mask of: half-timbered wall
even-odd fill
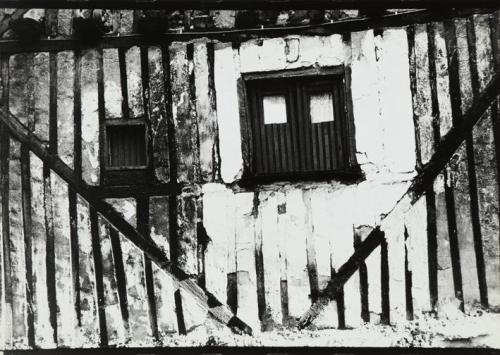
[[[147,44],[139,42],[130,46],[15,53],[0,52],[2,59],[1,103],[100,195],[113,205],[129,223],[148,236],[190,276],[225,303],[257,333],[282,326],[294,326],[342,264],[403,195],[418,171],[428,162],[442,138],[498,71],[498,12],[432,23],[328,35],[296,35],[229,42],[199,39],[182,42]],[[200,326],[216,327],[187,293],[177,293],[170,279],[137,248],[100,218],[88,203],[32,153],[3,131],[0,148],[2,204],[2,297],[3,347],[8,348],[172,344],[172,334],[194,331]],[[484,116],[433,185],[405,216],[391,221],[385,231],[389,243],[378,247],[345,285],[342,298],[332,302],[314,324],[319,327],[355,327],[366,321],[377,323],[401,323],[422,313],[480,305],[500,310],[499,250],[498,111],[497,103]],[[355,158],[363,173],[363,179],[287,182],[239,186],[240,179],[249,161],[243,74],[249,73],[345,65],[347,86],[350,91],[349,110],[354,122]],[[145,117],[153,155],[147,183],[116,188],[103,185],[103,127],[107,119]],[[44,12],[55,37],[71,35],[70,10]],[[121,11],[109,19],[115,35],[127,35],[133,31],[134,11]]]

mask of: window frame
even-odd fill
[[[151,160],[150,157],[150,148],[148,130],[148,126],[146,120],[142,118],[130,119],[118,118],[120,119],[106,119],[103,125],[101,134],[102,140],[102,151],[103,157],[101,166],[102,184],[110,186],[117,185],[134,185],[147,183]],[[123,126],[142,126],[144,129],[144,143],[145,165],[129,166],[110,166],[110,150],[108,136],[108,127],[116,127],[118,126],[125,127]]]
[[[354,121],[352,111],[352,101],[350,89],[350,66],[339,65],[328,67],[316,67],[275,71],[248,73],[242,74],[238,87],[239,94],[243,105],[240,109],[240,116],[242,131],[242,145],[244,165],[243,177],[241,181],[242,185],[251,185],[257,183],[269,183],[282,181],[327,180],[331,179],[352,181],[362,178],[362,173],[355,156],[356,149],[355,144]],[[257,119],[263,123],[263,112],[259,113],[259,117],[252,117],[252,105],[262,105],[262,97],[269,92],[283,93],[286,99],[287,109],[287,124],[291,124],[289,113],[290,107],[290,101],[299,93],[291,93],[286,87],[286,79],[296,79],[301,85],[308,84],[308,90],[301,90],[301,100],[305,100],[309,95],[320,92],[331,84],[319,83],[318,87],[314,87],[314,81],[318,79],[325,79],[336,76],[341,83],[340,87],[343,107],[339,108],[342,113],[338,118],[334,113],[334,120],[340,120],[340,129],[341,145],[343,152],[342,166],[338,168],[320,171],[268,173],[256,173],[257,160],[254,145],[254,135],[253,120]],[[251,87],[258,81],[275,82],[285,88],[281,91],[272,88],[265,88],[258,94],[254,94],[256,90]],[[306,112],[306,105],[302,105],[302,112],[292,114],[300,115],[300,119],[311,119],[310,114]],[[296,139],[306,139],[304,134],[296,136]],[[294,154],[304,155],[298,149],[294,149]],[[332,89],[336,84],[333,80],[331,85]],[[294,155],[293,159],[297,159]]]

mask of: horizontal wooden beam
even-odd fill
[[[402,216],[425,192],[443,170],[461,144],[467,137],[488,108],[495,103],[500,92],[500,76],[497,74],[478,97],[474,101],[472,105],[458,123],[450,129],[436,148],[435,152],[429,161],[415,178],[409,188],[389,214],[394,213],[398,216]],[[380,227],[373,230],[352,255],[339,269],[336,275],[321,292],[317,300],[301,318],[297,325],[301,329],[307,326],[317,317],[330,301],[336,297],[338,292],[349,279],[358,269],[360,264],[386,239]],[[386,216],[380,223],[383,227]]]
[[[310,9],[318,8],[339,9],[351,9],[368,8],[372,9],[391,8],[450,8],[479,7],[494,7],[498,5],[496,0],[455,0],[451,1],[421,0],[260,0],[254,1],[238,0],[123,0],[43,0],[43,7],[48,8],[98,8],[121,9],[172,9],[176,10],[193,9]],[[17,8],[29,8],[40,7],[40,0],[0,0],[0,7]]]
[[[201,32],[195,31],[188,31],[181,33],[175,33],[171,32],[145,35],[136,34],[117,36],[105,36],[93,41],[84,41],[74,38],[43,39],[34,41],[6,40],[0,40],[0,50],[5,53],[34,52],[74,50],[81,50],[93,48],[125,48],[137,45],[160,45],[174,41],[189,41],[199,38],[207,38],[213,40],[240,42],[255,38],[263,37],[267,38],[285,36],[295,34],[326,35],[337,33],[353,32],[377,28],[397,27],[442,20],[452,18],[469,16],[475,14],[492,12],[491,8],[476,8],[472,9],[450,9],[441,11],[429,10],[418,10],[396,14],[390,14],[376,17],[347,19],[326,23],[307,25],[280,27],[273,27],[208,31]]]
[[[132,197],[136,198],[141,197],[159,196],[178,195],[186,185],[181,183],[164,183],[166,184],[153,185],[149,184],[145,185],[134,185],[112,186],[96,186],[90,187],[93,194],[102,198],[127,198]]]
[[[218,321],[242,332],[251,334],[251,328],[233,314],[227,306],[215,299],[213,295],[202,289],[182,270],[174,265],[160,248],[150,239],[142,235],[132,226],[109,204],[102,200],[100,196],[94,194],[89,186],[79,177],[56,155],[52,154],[42,142],[34,135],[14,116],[4,108],[0,108],[0,120],[9,130],[11,135],[25,145],[67,183],[70,189],[80,195],[113,227],[121,233],[137,247],[161,269],[168,273],[176,285],[192,295],[199,304]]]

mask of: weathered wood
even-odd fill
[[[82,53],[80,64],[81,80],[81,133],[79,139],[81,142],[81,160],[82,178],[87,184],[96,185],[100,182],[99,155],[99,112],[98,101],[98,97],[100,90],[98,90],[99,53],[95,50],[90,50]]]
[[[498,296],[500,288],[500,281],[495,276],[500,268],[499,254],[500,256],[499,232],[500,224],[498,211],[499,201],[499,187],[496,183],[498,178],[496,166],[498,155],[495,159],[491,158],[496,155],[495,148],[495,122],[498,118],[493,116],[494,107],[498,107],[498,103],[487,112],[474,128],[472,135],[474,143],[474,153],[475,170],[477,177],[477,192],[479,216],[479,221],[481,232],[482,249],[485,267],[485,276],[487,289],[488,305],[493,309],[500,309],[500,297]],[[478,73],[472,76],[473,97],[475,98],[493,76],[495,72],[494,67],[490,30],[487,16],[472,16],[469,25],[469,42],[471,65],[471,73]]]
[[[104,90],[105,112],[106,118],[120,118],[123,116],[122,107],[123,99],[120,72],[121,67],[119,64],[119,58],[118,49],[115,48],[111,49],[103,49],[103,56],[104,80]]]
[[[149,322],[151,329],[151,334],[155,341],[159,341],[158,322],[155,290],[153,270],[151,260],[144,255],[144,266],[145,282],[148,305],[148,310]],[[149,212],[151,204],[149,198],[137,199],[136,211],[138,231],[151,240],[150,229],[150,216]]]
[[[10,29],[10,22],[22,18],[24,14],[29,10],[26,9],[16,9],[12,14],[8,15],[4,15],[4,16],[0,21],[0,37],[2,37],[4,33]]]
[[[149,100],[149,104],[147,108],[151,125],[151,144],[153,151],[152,165],[156,179],[163,183],[169,182],[170,178],[170,169],[168,128],[166,102],[164,87],[165,80],[170,80],[165,77],[165,72],[162,65],[163,58],[161,48],[157,47],[149,47],[148,50]]]
[[[158,45],[174,41],[187,41],[202,37],[224,41],[231,41],[240,42],[251,38],[270,37],[281,37],[293,34],[329,35],[329,34],[361,31],[369,29],[385,27],[398,27],[418,23],[427,23],[433,21],[437,21],[453,17],[467,16],[473,13],[482,13],[492,11],[485,9],[470,8],[439,11],[427,10],[369,18],[351,19],[336,21],[332,23],[291,27],[278,27],[259,29],[245,29],[204,32],[190,32],[161,34],[157,36],[132,35],[112,36],[104,36],[95,42],[89,43],[75,39],[44,39],[34,42],[23,42],[15,40],[4,40],[0,41],[3,51],[10,53],[14,52],[45,51],[57,51],[74,49],[79,50],[94,48],[116,48],[121,47],[128,48],[135,45],[144,44]]]
[[[153,260],[161,268],[174,276],[175,283],[193,295],[198,301],[210,314],[223,323],[228,324],[231,320],[232,324],[236,324],[237,328],[244,332],[251,332],[251,329],[243,322],[232,315],[227,308],[218,301],[217,306],[211,307],[208,304],[209,296],[192,281],[185,272],[173,265],[161,249],[160,249],[151,241],[145,238],[116,212],[113,207],[92,194],[89,187],[86,183],[75,176],[71,169],[64,164],[59,158],[49,153],[37,138],[29,134],[16,118],[11,115],[2,108],[0,111],[0,119],[10,130],[12,134],[24,144],[28,144],[31,150],[62,178],[85,199],[115,228]]]
[[[448,132],[451,125],[456,123],[458,119],[455,114],[455,106],[460,104],[458,77],[458,65],[457,42],[454,24],[448,22],[444,25],[435,25],[429,33],[432,38],[429,42],[429,61],[431,77],[431,95],[432,109],[434,120],[434,145],[438,145],[442,136]],[[463,311],[463,300],[462,279],[460,265],[460,257],[458,247],[457,222],[455,203],[455,195],[454,186],[448,165],[443,171],[444,182],[444,200],[445,204],[438,207],[437,214],[444,210],[446,214],[448,240],[455,294],[460,303],[460,307]],[[443,253],[448,257],[448,252],[444,243],[442,248],[438,250],[438,256]],[[448,286],[446,280],[441,289],[445,290]],[[453,75],[457,76],[456,81],[452,80]],[[437,202],[441,201],[437,193]],[[443,242],[438,239],[438,246]],[[442,267],[442,271],[447,270]]]
[[[365,323],[370,321],[370,315],[368,299],[369,295],[368,272],[366,263],[363,260],[359,265],[359,280],[361,304],[361,317]],[[354,232],[354,248],[357,249],[361,243],[362,237],[360,231],[355,229]]]
[[[44,185],[43,189],[45,218],[46,242],[46,256],[47,290],[48,299],[49,303],[50,321],[53,331],[54,341],[57,345],[59,341],[57,318],[57,296],[55,268],[55,245],[54,222],[52,187],[52,183],[50,166],[44,160],[43,165],[43,181]],[[51,91],[49,107],[49,132],[48,136],[49,144],[48,154],[57,154],[57,97],[54,93],[57,83],[57,69],[54,54],[49,57],[50,63],[50,79]]]
[[[156,265],[152,264],[155,288],[154,290],[157,313],[158,330],[160,339],[162,341],[167,338],[169,334],[177,332],[177,325],[175,311],[175,304],[172,298],[174,292],[174,288],[171,277],[165,273]],[[170,235],[169,231],[170,227],[169,222],[169,196],[150,197],[149,214],[150,235],[156,245],[164,251],[166,255],[169,255],[169,241]],[[219,294],[214,295],[220,299]]]
[[[123,252],[122,245],[118,231],[112,228],[106,227],[111,243],[111,248],[113,259],[113,263],[115,274],[116,286],[119,302],[119,307],[121,315],[121,319],[123,324],[125,341],[130,342],[131,340],[131,334],[129,318],[130,318],[128,297],[127,286],[128,288],[127,276],[125,272],[125,267],[123,257],[125,256]]]
[[[103,264],[99,228],[99,220],[97,212],[94,207],[89,207],[89,214],[92,244],[92,250],[95,272],[97,304],[99,329],[99,346],[108,346],[108,334],[106,320],[106,315],[104,295],[103,274]]]
[[[448,203],[445,190],[445,184],[448,183],[445,179],[444,174],[440,174],[435,180],[433,186],[435,206],[436,232],[436,237],[437,285],[437,306],[436,311],[442,310],[442,306],[450,304],[450,302],[455,303],[455,289],[453,277],[453,267],[451,258],[450,237],[450,224],[448,221]]]
[[[407,320],[413,320],[414,318],[413,295],[412,291],[413,283],[413,272],[409,269],[408,252],[408,248],[405,243],[405,286],[406,316]],[[409,236],[405,225],[405,242],[407,241]]]
[[[421,172],[415,177],[408,191],[408,195],[412,201],[416,201],[430,183],[439,173],[442,168],[449,160],[475,124],[494,101],[500,90],[500,77],[495,76],[489,83],[463,116],[461,121],[451,129],[442,139],[440,143],[436,148],[436,152],[427,164],[423,168]]]
[[[460,8],[483,7],[496,8],[498,5],[496,1],[488,0],[473,1],[471,0],[460,0],[447,4],[437,4],[431,0],[386,0],[380,1],[375,4],[370,0],[290,0],[286,1],[278,0],[262,0],[250,3],[242,0],[188,0],[184,1],[180,4],[174,0],[159,0],[146,2],[139,0],[48,0],[44,2],[44,7],[49,8],[71,8],[75,9],[84,8],[134,9],[155,9],[186,10],[229,9],[300,9],[333,8],[337,9],[402,8],[434,8],[441,9],[447,6]],[[36,8],[39,3],[35,0],[1,0],[0,7],[25,8]]]
[[[217,135],[217,120],[215,108],[215,91],[213,80],[213,64],[213,50],[214,48],[212,43],[194,43],[194,74],[196,101],[196,112],[197,112],[200,158],[200,176],[203,181],[212,181],[216,179],[218,165],[217,156],[218,147],[216,143]]]
[[[27,316],[26,287],[27,289],[26,279],[24,243],[22,196],[21,161],[20,162],[21,148],[21,144],[13,138],[10,142],[9,171],[9,228],[10,234],[7,239],[10,244],[11,277],[12,307],[12,348],[25,349],[29,348],[27,326],[26,322]]]
[[[172,95],[172,109],[173,121],[175,125],[175,140],[177,156],[177,181],[184,182],[194,181],[197,177],[196,137],[197,137],[196,126],[191,113],[193,102],[191,102],[191,89],[189,83],[192,66],[190,69],[187,47],[187,45],[182,43],[174,43],[169,47],[170,59],[170,75]]]
[[[2,175],[0,176],[1,182],[2,208],[2,281],[3,279],[2,291],[4,292],[2,306],[2,320],[4,327],[2,334],[2,345],[8,348],[12,346],[12,278],[10,250],[10,230],[9,217],[10,213],[9,198],[9,176],[10,136],[7,128],[3,123],[0,127],[0,168]]]
[[[470,191],[468,173],[468,164],[466,146],[464,142],[456,152],[457,158],[456,163],[450,166],[454,184],[457,227],[457,231],[462,270],[462,280],[464,296],[464,301],[466,306],[480,302],[480,296],[476,257],[474,246],[474,242],[470,208]],[[458,63],[460,79],[460,85],[461,107],[462,115],[469,108],[473,100],[471,80],[470,61],[469,49],[467,37],[467,19],[459,19],[455,21],[457,41],[458,57]]]
[[[100,330],[100,321],[105,321],[100,318],[101,313],[102,300],[97,299],[102,290],[102,272],[101,251],[99,248],[94,255],[93,240],[93,232],[91,220],[92,215],[87,202],[80,196],[76,194],[76,206],[78,219],[77,223],[78,243],[78,249],[80,294],[81,323],[78,330],[81,337],[77,340],[82,341],[82,347],[94,347],[99,346]],[[98,258],[99,262],[97,264],[95,258]],[[98,289],[98,284],[101,289]]]
[[[357,271],[360,261],[364,260],[385,238],[384,233],[377,227],[360,245],[358,249],[354,251],[351,257],[339,268],[335,279],[329,282],[326,288],[322,290],[319,298],[301,318],[298,325],[301,329],[310,324],[315,317],[319,315],[322,310],[329,302],[332,296],[337,294],[338,292],[349,278]]]

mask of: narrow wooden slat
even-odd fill
[[[120,48],[118,51],[119,62],[120,82],[122,101],[122,114],[124,119],[128,119],[130,117],[129,108],[128,88],[127,83],[126,60],[126,49]]]
[[[47,287],[51,325],[54,331],[54,341],[57,345],[59,341],[58,335],[56,287],[55,262],[55,242],[53,214],[52,183],[50,166],[44,161],[43,169],[44,189],[44,202],[46,238],[46,259]],[[51,54],[49,58],[50,62],[50,87],[49,130],[49,151],[53,154],[57,154],[57,97],[56,93],[57,85],[57,64],[55,54]]]
[[[187,334],[186,327],[184,319],[183,306],[182,301],[181,290],[179,289],[174,292],[175,307],[177,318],[177,322],[178,330],[180,335],[185,335]]]
[[[428,256],[429,290],[430,296],[431,308],[434,310],[437,304],[438,296],[438,279],[437,275],[438,271],[437,252],[437,236],[436,213],[436,208],[435,195],[433,187],[430,187],[425,194],[427,214],[427,234]]]
[[[172,98],[172,115],[175,126],[175,139],[177,158],[177,181],[186,182],[192,181],[197,178],[196,149],[196,127],[192,115],[192,106],[189,81],[190,75],[189,61],[187,56],[188,52],[187,48],[193,48],[183,43],[176,43],[169,46],[170,64],[170,78]]]
[[[103,270],[101,246],[99,232],[99,221],[97,212],[94,207],[90,207],[90,219],[92,242],[92,252],[94,260],[95,276],[97,300],[98,317],[99,325],[100,346],[108,346],[108,335],[106,321],[106,316],[104,300]]]
[[[414,316],[413,299],[412,289],[413,283],[412,276],[412,272],[409,268],[408,249],[406,242],[409,236],[407,228],[405,225],[405,282],[406,314],[407,320],[413,320]]]
[[[32,349],[35,345],[35,326],[34,301],[33,292],[34,288],[33,271],[32,259],[33,247],[32,239],[33,235],[32,231],[31,204],[31,196],[32,198],[30,179],[31,181],[30,160],[29,150],[23,145],[21,148],[21,176],[22,198],[23,224],[24,243],[25,253],[26,294],[27,306],[27,328],[28,344]]]
[[[146,255],[144,255],[145,279],[148,304],[148,308],[149,320],[151,328],[152,337],[157,341],[159,341],[159,337],[158,322],[155,292],[153,272],[151,261]],[[143,198],[137,200],[136,210],[138,231],[151,240],[149,225],[150,217],[149,213],[150,203],[149,198]]]
[[[127,290],[127,279],[124,268],[123,254],[120,239],[119,233],[113,228],[109,228],[109,235],[111,242],[113,261],[115,272],[118,295],[120,303],[120,309],[123,323],[128,336],[130,336],[129,313],[129,309]]]
[[[316,302],[319,296],[319,287],[318,272],[316,262],[316,255],[314,245],[312,238],[312,227],[311,204],[311,195],[310,191],[306,191],[303,193],[303,197],[306,208],[306,225],[308,229],[306,236],[307,269],[308,271],[310,290],[310,297],[312,302]]]
[[[9,176],[10,136],[6,126],[3,123],[0,127],[0,167],[2,175],[0,176],[1,182],[2,204],[2,253],[3,261],[2,268],[3,274],[2,274],[5,305],[2,310],[2,319],[4,326],[2,332],[3,346],[10,347],[12,343],[12,315],[13,311],[12,306],[12,278],[10,248],[10,228],[9,213],[10,209],[9,198]]]
[[[389,284],[389,274],[388,249],[387,243],[384,239],[381,243],[381,293],[382,291],[381,298],[382,303],[381,306],[382,311],[381,316],[381,324],[390,324],[390,302],[389,291],[390,293]]]
[[[368,272],[367,267],[364,261],[359,263],[359,279],[360,285],[361,307],[361,316],[364,322],[370,322],[370,313],[368,301],[368,296],[369,298],[368,291],[369,293],[368,284]],[[356,250],[360,246],[362,239],[361,235],[354,229],[354,247]]]

